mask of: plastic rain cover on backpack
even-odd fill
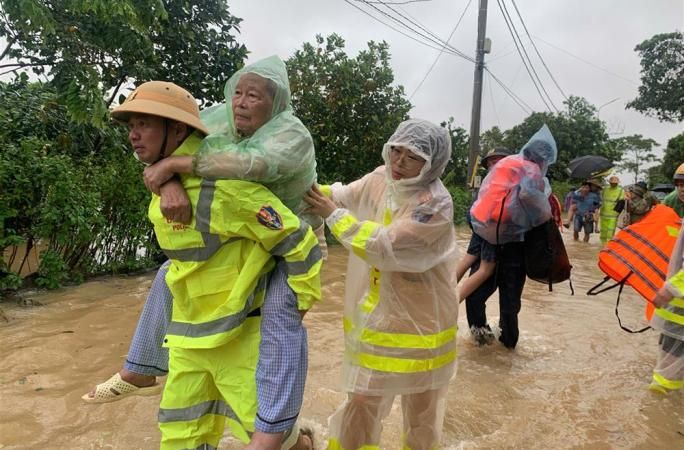
[[[296,213],[300,213],[305,206],[302,202],[302,198],[316,180],[316,166],[313,142],[309,131],[293,113],[289,83],[285,64],[278,56],[271,56],[241,69],[231,76],[224,89],[225,102],[203,110],[200,114],[201,121],[209,128],[210,133],[204,140],[194,160],[194,172],[201,177],[210,178],[240,179],[264,184],[290,208]],[[248,73],[253,73],[269,80],[276,86],[271,119],[250,136],[244,137],[239,135],[236,129],[231,105],[236,86],[241,76]]]
[[[551,219],[551,210],[548,197],[551,193],[550,185],[545,176],[550,165],[556,162],[557,154],[556,142],[545,124],[541,129],[534,134],[517,155],[509,156],[499,161],[490,171],[484,179],[477,198],[470,210],[474,232],[492,244],[502,244],[510,242],[522,241],[525,232]]]

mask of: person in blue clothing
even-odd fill
[[[565,211],[569,212],[571,207],[572,207],[572,199],[575,192],[577,188],[575,187],[571,187],[569,191],[566,195],[564,199],[563,207]]]
[[[579,234],[582,229],[584,232],[583,241],[588,242],[591,234],[597,221],[597,215],[601,202],[600,195],[593,191],[591,181],[584,181],[581,186],[573,195],[572,202],[575,207],[573,225],[573,238],[575,241],[579,240]]]

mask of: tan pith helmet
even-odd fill
[[[150,81],[140,85],[137,89],[132,92],[123,103],[112,110],[111,115],[117,121],[126,122],[132,113],[148,114],[162,117],[184,123],[207,135],[209,134],[207,127],[202,123],[199,117],[199,110],[196,100],[189,92],[173,83],[160,81]]]
[[[673,180],[676,181],[684,180],[684,163],[683,163],[678,166],[673,176]]]

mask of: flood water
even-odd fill
[[[497,343],[482,348],[470,342],[463,304],[459,320],[459,368],[449,390],[443,444],[448,449],[684,449],[684,395],[680,392],[666,397],[650,393],[647,388],[656,356],[657,334],[651,330],[634,336],[620,330],[614,314],[615,294],[608,293],[592,298],[583,294],[602,277],[596,266],[598,235],[588,244],[572,242],[568,233],[564,234],[574,268],[573,279],[576,295],[571,297],[567,283],[556,286],[550,294],[545,285],[527,281],[520,318],[521,338],[515,351],[509,351]],[[79,398],[97,382],[102,382],[120,368],[154,273],[138,276],[102,278],[77,286],[46,293],[30,293],[26,296],[43,305],[28,308],[6,303],[2,305],[8,320],[0,323],[0,449],[158,449],[159,437],[156,420],[159,397],[134,397],[103,405],[85,405]],[[344,399],[338,383],[343,347],[341,316],[346,253],[341,247],[333,247],[324,269],[323,284],[324,299],[305,318],[310,340],[310,366],[302,416],[316,431],[318,448],[322,448],[328,417]],[[620,305],[622,321],[632,328],[643,326],[644,301],[628,291]],[[400,449],[401,415],[397,402],[384,428],[382,448]],[[487,303],[490,323],[497,323],[498,305],[496,295]],[[236,441],[226,436],[220,448],[241,448]],[[457,233],[464,252],[468,236],[464,228]]]

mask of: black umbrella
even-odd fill
[[[570,177],[574,178],[583,179],[591,178],[613,167],[613,163],[605,157],[592,155],[588,155],[573,159],[569,164],[567,171]]]

